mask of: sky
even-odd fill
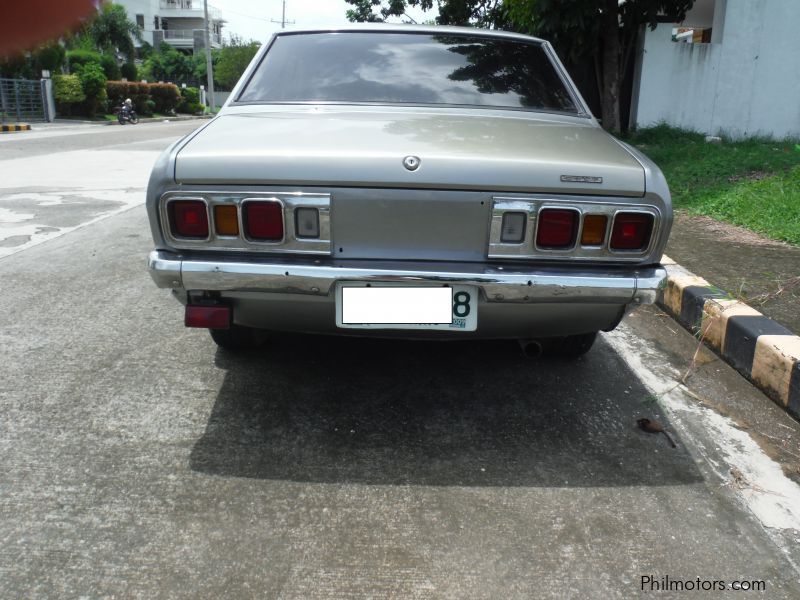
[[[280,21],[282,10],[282,0],[210,0],[209,5],[218,8],[227,22],[223,29],[223,34],[226,38],[233,33],[247,40],[252,39],[264,43],[274,31],[280,29],[280,24],[271,22],[272,20]],[[329,27],[348,24],[345,16],[346,10],[352,7],[343,0],[286,0],[286,20],[295,22],[286,27]],[[410,15],[419,22],[435,18],[437,13],[435,9],[426,13],[419,10],[408,11]]]

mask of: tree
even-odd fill
[[[603,127],[613,132],[621,131],[620,98],[622,80],[628,69],[641,27],[646,25],[653,29],[661,22],[681,22],[695,0],[553,0],[552,0],[436,0],[439,10],[438,25],[471,25],[479,27],[500,28],[540,36],[552,42],[561,56],[565,56],[574,64],[585,60],[592,61],[601,98]],[[347,11],[347,17],[352,21],[382,21],[392,16],[402,16],[409,6],[429,10],[434,0],[346,0],[356,8]]]
[[[438,16],[435,23],[442,25],[473,26],[487,28],[508,28],[509,24],[501,0],[437,0]],[[381,22],[393,17],[405,18],[414,21],[406,12],[409,7],[418,8],[425,11],[433,9],[433,0],[366,0],[345,0],[355,8],[347,10],[346,15],[351,22]]]
[[[180,52],[166,42],[162,42],[158,52],[153,52],[145,61],[143,67],[143,72],[148,79],[155,81],[185,81],[193,78],[193,58]]]
[[[126,10],[123,6],[107,2],[103,2],[100,6],[97,13],[84,29],[85,35],[91,39],[96,49],[104,53],[114,54],[119,51],[126,56],[129,61],[133,61],[135,50],[134,39],[141,41],[141,33],[137,25],[128,18]]]
[[[653,29],[661,22],[679,22],[684,19],[687,11],[692,7],[694,0],[631,0],[621,3],[617,0],[574,0],[570,2],[560,2],[556,0],[506,0],[506,7],[510,18],[518,30],[540,36],[551,41],[560,53],[576,61],[588,57],[592,59],[601,97],[602,119],[605,128],[615,133],[621,131],[620,100],[620,91],[622,80],[629,66],[641,27],[646,25]]]
[[[236,84],[244,71],[260,48],[260,44],[254,41],[246,42],[236,36],[232,36],[230,40],[220,51],[219,60],[215,68],[215,79],[222,87],[230,89]]]

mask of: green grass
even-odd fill
[[[750,139],[736,142],[725,140],[720,144],[706,143],[703,134],[675,129],[663,125],[632,133],[625,140],[641,149],[661,167],[669,183],[675,208],[712,217],[745,227],[768,237],[800,245],[800,148],[795,140],[779,142],[760,139]]]

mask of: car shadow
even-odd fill
[[[213,475],[304,482],[450,486],[657,486],[695,483],[703,478],[679,440],[677,449],[670,448],[665,437],[637,430],[636,419],[643,416],[668,422],[648,391],[611,348],[600,339],[590,353],[575,361],[523,358],[516,342],[454,342],[400,341],[318,336],[283,335],[274,337],[264,350],[245,355],[233,355],[218,349],[215,362],[227,371],[204,433],[191,451],[191,468]]]

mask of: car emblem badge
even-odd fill
[[[562,182],[577,183],[582,183],[603,184],[603,178],[595,176],[575,175],[561,175],[560,179]]]
[[[403,160],[403,164],[406,169],[410,171],[414,171],[418,169],[421,163],[420,158],[415,156],[406,156]]]

